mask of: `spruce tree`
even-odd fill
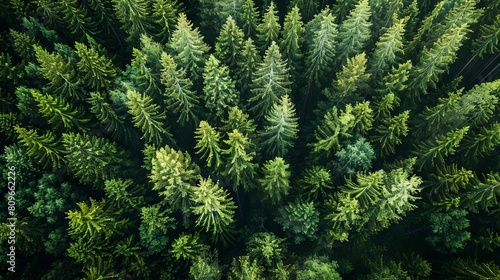
[[[124,32],[128,34],[127,41],[133,45],[137,46],[141,34],[148,34],[148,30],[151,30],[149,19],[148,2],[144,0],[112,0],[113,4],[114,11],[117,18],[121,23],[121,27]]]
[[[213,240],[216,241],[220,240],[225,243],[228,242],[231,237],[231,226],[234,221],[234,214],[236,207],[230,198],[227,190],[222,189],[218,184],[213,182],[210,178],[206,179],[201,178],[198,186],[194,188],[190,196],[192,203],[191,209],[195,215],[199,215],[195,224],[206,232],[211,234]]]
[[[242,58],[242,52],[244,41],[244,36],[243,32],[237,25],[234,19],[230,15],[226,21],[221,30],[220,34],[216,40],[215,49],[217,58],[223,63],[228,66],[231,71],[238,72],[238,63]],[[231,72],[233,78],[237,73]]]
[[[56,6],[57,4],[57,11],[60,15],[62,24],[79,40],[81,40],[86,36],[91,36],[97,33],[95,24],[90,18],[87,14],[87,9],[79,5],[78,1],[74,0],[58,0]]]
[[[376,147],[379,155],[384,156],[390,154],[396,153],[395,146],[402,144],[402,137],[407,136],[408,132],[408,128],[407,124],[409,116],[409,111],[407,110],[396,116],[383,119],[381,124],[375,128],[376,134],[373,135],[372,139],[377,143]]]
[[[463,153],[464,157],[468,159],[473,158],[483,158],[488,156],[492,152],[500,145],[500,123],[495,122],[488,127],[481,127],[477,132],[466,135],[463,142],[460,147],[459,151]]]
[[[77,64],[77,67],[80,73],[81,72],[86,85],[90,86],[92,89],[97,90],[105,89],[109,88],[110,84],[116,75],[116,70],[111,60],[99,54],[99,53],[95,48],[91,47],[90,48],[83,44],[76,41],[75,46],[77,55],[80,59]]]
[[[250,90],[250,85],[252,82],[257,67],[261,61],[261,58],[256,49],[252,39],[248,38],[244,43],[241,54],[241,59],[237,61],[237,79],[236,84],[241,90],[243,97],[247,97]]]
[[[142,139],[149,143],[153,144],[157,146],[161,146],[165,139],[171,140],[172,137],[165,127],[164,122],[166,118],[164,112],[159,113],[159,106],[153,103],[152,99],[146,95],[142,97],[138,92],[128,90],[127,95],[128,100],[127,104],[129,113],[133,118],[134,126],[138,127],[143,133]]]
[[[157,204],[141,208],[141,223],[139,227],[140,244],[145,248],[148,255],[151,255],[162,252],[167,246],[168,241],[167,232],[169,228],[175,228],[174,218],[168,216],[169,212],[161,209],[159,204]]]
[[[297,78],[299,75],[300,61],[303,56],[302,52],[303,36],[302,36],[305,31],[302,20],[301,15],[297,6],[294,6],[290,12],[286,15],[283,27],[281,39],[279,43],[283,57],[287,62],[291,73]]]
[[[63,154],[64,152],[62,145],[50,131],[48,131],[44,134],[40,136],[35,130],[29,130],[22,127],[16,126],[15,130],[18,135],[18,139],[23,145],[27,147],[27,154],[34,158],[40,163],[43,168],[47,168],[52,167],[55,169],[62,167],[64,160]]]
[[[365,45],[370,38],[370,28],[372,24],[369,21],[371,14],[370,8],[368,0],[360,0],[353,10],[350,13],[346,20],[342,22],[339,28],[337,52],[337,67],[343,64],[348,58],[361,52],[365,47]]]
[[[286,155],[288,150],[294,146],[293,141],[297,138],[298,128],[298,118],[295,117],[295,109],[293,104],[287,95],[283,95],[281,98],[280,103],[275,103],[274,105],[266,116],[266,120],[263,133],[261,132],[262,145],[267,154],[272,157],[274,156],[278,156],[282,157]]]
[[[273,267],[282,260],[285,256],[286,252],[285,239],[283,238],[279,238],[271,232],[259,232],[252,235],[247,243],[247,248],[248,254],[251,258],[255,259],[260,263],[268,267]]]
[[[231,107],[236,106],[239,98],[239,94],[235,87],[235,83],[231,78],[229,74],[229,70],[227,66],[223,64],[211,54],[204,69],[203,77],[204,81],[204,87],[203,87],[205,107],[208,111],[210,117],[210,121],[215,124],[221,124],[222,119],[226,118],[227,114]]]
[[[175,29],[172,34],[170,41],[167,45],[177,65],[185,69],[188,75],[194,82],[199,82],[201,77],[206,58],[206,54],[209,50],[209,46],[203,42],[203,37],[197,28],[193,28],[193,24],[189,21],[184,13],[179,13],[178,20]]]
[[[154,0],[152,7],[152,11],[151,18],[152,16],[152,21],[156,26],[155,30],[161,30],[158,32],[153,32],[156,39],[159,43],[165,44],[171,36],[176,22],[176,18],[178,13],[181,8],[181,4],[180,4],[175,0]]]
[[[259,14],[257,9],[253,0],[245,0],[243,5],[243,9],[241,19],[241,23],[242,29],[247,38],[254,38],[255,35],[257,30],[257,23]]]
[[[259,180],[261,187],[266,199],[271,201],[273,205],[281,202],[286,195],[287,197],[290,187],[290,183],[289,179],[290,177],[289,164],[285,163],[284,159],[280,157],[277,157],[273,159],[268,161],[264,165],[262,169],[263,173],[263,177]]]
[[[290,93],[289,69],[287,67],[281,56],[278,45],[273,41],[267,50],[263,61],[259,66],[253,76],[251,90],[253,96],[247,101],[252,104],[251,112],[252,110],[255,117],[260,120],[264,118],[271,108],[279,99],[282,96]]]
[[[199,98],[193,90],[193,84],[191,80],[186,77],[186,71],[182,68],[179,69],[173,58],[164,51],[161,56],[161,65],[162,67],[160,77],[161,82],[165,87],[164,97],[166,97],[165,102],[170,111],[178,115],[178,122],[182,124],[191,123],[197,123],[200,112]]]
[[[474,52],[475,53],[482,57],[484,53],[491,54],[500,51],[500,45],[499,47],[500,37],[500,15],[497,15],[495,21],[490,25],[485,25],[481,26],[480,33],[479,37],[475,40],[473,44]]]
[[[255,153],[250,151],[251,143],[247,137],[242,134],[235,128],[233,131],[228,133],[228,139],[223,141],[228,148],[222,150],[222,154],[225,155],[224,161],[226,165],[224,168],[224,174],[232,180],[233,186],[233,190],[237,190],[238,186],[243,185],[244,189],[248,190],[254,185],[253,180],[256,165],[252,161]]]
[[[294,239],[295,244],[298,244],[308,239],[313,240],[319,238],[316,234],[319,227],[319,212],[316,208],[313,202],[308,202],[294,201],[278,209],[278,217],[274,220],[283,226],[283,230],[288,234],[286,235]]]
[[[281,27],[279,23],[279,19],[277,13],[276,7],[273,1],[271,1],[264,14],[261,23],[257,27],[257,40],[259,48],[262,52],[268,49],[273,42],[278,42],[278,37]]]
[[[220,134],[205,121],[201,121],[198,127],[195,132],[195,138],[197,141],[195,148],[197,154],[201,154],[201,158],[205,159],[208,167],[212,167],[217,168],[221,165],[221,157],[220,138]]]

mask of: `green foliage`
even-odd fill
[[[492,261],[480,263],[477,260],[469,259],[464,260],[459,258],[454,260],[453,261],[443,265],[443,270],[455,278],[452,279],[497,279],[500,274],[500,267]]]
[[[106,194],[106,197],[113,202],[116,207],[123,208],[127,208],[138,209],[142,204],[144,199],[140,195],[140,189],[135,186],[131,188],[133,181],[130,179],[113,179],[109,180],[106,180],[104,189]]]
[[[261,51],[267,50],[273,42],[278,42],[278,37],[281,27],[279,23],[279,16],[278,18],[276,7],[273,1],[271,1],[264,14],[261,23],[257,27],[257,33],[258,45]]]
[[[193,84],[191,80],[186,77],[186,71],[182,68],[178,68],[173,58],[169,55],[163,52],[161,56],[161,65],[162,67],[160,76],[162,85],[165,85],[165,91],[164,95],[166,98],[165,102],[169,110],[174,113],[178,114],[178,122],[185,124],[189,122],[193,123],[197,123],[200,109],[199,102],[199,98],[193,90]]]
[[[285,163],[282,157],[277,157],[272,160],[267,161],[262,168],[263,172],[263,177],[259,181],[264,193],[266,198],[270,200],[274,204],[281,202],[283,196],[287,196],[290,188],[290,184],[289,180],[290,176],[290,172],[289,170],[290,165]]]
[[[228,192],[220,187],[217,183],[213,183],[210,178],[206,179],[201,178],[198,186],[193,189],[190,199],[191,199],[193,205],[191,208],[194,214],[199,216],[195,224],[206,232],[211,234],[214,241],[220,240],[225,243],[231,238],[231,226],[234,221],[234,214],[236,207],[230,197]]]
[[[41,164],[43,168],[53,167],[55,170],[61,167],[64,161],[63,154],[63,149],[62,145],[50,131],[48,131],[44,134],[40,136],[35,130],[30,130],[17,126],[16,125],[15,129],[18,135],[18,139],[23,145],[27,147],[27,154],[34,158]]]
[[[470,237],[470,233],[466,230],[469,226],[469,221],[466,217],[468,211],[462,210],[454,210],[444,213],[430,213],[429,220],[431,224],[432,234],[425,239],[433,246],[435,250],[442,253],[450,252],[455,253],[463,249]]]
[[[163,124],[165,121],[166,117],[164,112],[159,113],[159,106],[153,103],[153,100],[148,96],[142,96],[138,93],[134,91],[128,91],[127,96],[128,100],[127,105],[130,111],[128,111],[133,118],[134,126],[139,128],[143,133],[143,137],[140,139],[145,139],[146,142],[159,146],[163,144],[165,139],[170,139],[172,137]]]
[[[256,33],[257,27],[257,22],[259,14],[257,9],[253,0],[245,0],[243,4],[241,18],[242,24],[241,24],[243,31],[248,38],[254,37]]]
[[[116,74],[116,70],[110,60],[104,56],[100,55],[98,51],[93,47],[88,47],[81,43],[75,42],[76,53],[80,60],[77,64],[78,69],[83,75],[83,79],[86,85],[90,86],[93,89],[97,90],[109,88],[110,82],[115,78]]]
[[[262,276],[263,268],[258,265],[256,260],[251,260],[249,256],[239,256],[241,257],[234,258],[231,266],[230,273],[228,276],[228,280],[261,280],[266,279]]]
[[[133,45],[137,45],[140,35],[147,32],[150,28],[150,23],[148,19],[148,2],[144,0],[112,0],[113,6],[117,19],[120,21],[122,30],[128,34],[127,41]]]
[[[250,90],[250,85],[253,79],[255,71],[258,65],[261,61],[261,58],[256,49],[252,39],[248,38],[244,43],[241,53],[241,59],[237,61],[238,65],[236,69],[237,73],[237,86],[242,89],[241,92],[245,94]]]
[[[181,259],[189,261],[196,261],[199,256],[201,251],[202,252],[207,249],[205,245],[201,244],[200,239],[198,234],[193,235],[191,234],[182,233],[181,235],[172,241],[172,247],[169,251],[177,260]]]
[[[238,102],[239,96],[238,92],[235,87],[235,83],[231,78],[229,74],[229,70],[227,66],[223,64],[211,54],[203,72],[204,85],[203,89],[204,95],[205,107],[208,111],[209,119],[214,123],[220,123],[222,119],[226,117],[227,111],[229,111],[231,107],[236,106]]]
[[[251,88],[252,97],[247,101],[253,105],[251,109],[258,120],[263,119],[275,103],[279,100],[281,96],[291,93],[289,77],[289,70],[281,56],[278,45],[273,41],[266,51],[262,64],[261,62],[253,75]]]
[[[216,54],[219,60],[220,60],[232,70],[237,70],[238,61],[242,59],[242,52],[244,41],[244,36],[243,32],[237,25],[234,19],[230,15],[226,21],[221,30],[216,42],[215,47]]]
[[[474,41],[474,45],[475,53],[479,54],[479,56],[483,56],[486,52],[488,54],[492,54],[499,51],[500,27],[500,15],[497,15],[495,21],[490,25],[485,25],[481,26],[480,33],[479,37]]]
[[[66,211],[66,217],[69,221],[69,233],[78,237],[91,239],[98,238],[100,233],[102,233],[108,237],[113,234],[118,233],[126,224],[128,219],[120,220],[117,219],[117,212],[114,212],[104,200],[98,201],[90,198],[90,204],[83,202],[76,203],[79,209]]]
[[[430,191],[431,194],[436,195],[441,198],[452,195],[458,193],[462,189],[466,188],[469,184],[475,181],[475,176],[471,170],[467,170],[463,167],[459,169],[457,165],[453,165],[449,166],[445,166],[442,168],[436,168],[436,172],[430,176],[429,185],[432,189]]]
[[[190,268],[189,273],[193,280],[217,280],[221,279],[221,269],[218,263],[216,256],[208,255],[206,256],[198,256]]]
[[[181,67],[186,70],[188,77],[195,81],[199,81],[201,76],[206,57],[206,54],[209,50],[209,46],[203,42],[203,37],[198,30],[198,28],[193,29],[193,25],[186,17],[185,13],[180,13],[177,22],[176,27],[168,44],[167,45],[176,63]]]
[[[305,31],[302,20],[301,15],[297,6],[294,6],[291,10],[286,16],[284,22],[282,33],[282,38],[279,43],[283,57],[288,63],[291,73],[294,73],[294,76],[298,76],[299,74],[300,61],[303,56],[301,48],[303,43],[303,36],[302,36]]]
[[[162,44],[166,43],[170,37],[172,33],[173,27],[175,26],[176,18],[181,6],[176,0],[155,0],[152,5],[152,15],[151,13],[152,20],[157,27],[159,27],[160,32],[154,32],[156,33],[154,37]]]
[[[473,212],[484,211],[489,211],[489,208],[498,205],[498,201],[497,197],[500,192],[500,174],[496,173],[490,173],[485,176],[484,182],[476,182],[472,187],[468,189],[464,196],[463,201],[464,206],[468,209]]]
[[[395,153],[396,151],[395,146],[402,144],[402,137],[407,136],[408,132],[408,128],[407,124],[409,116],[409,111],[407,110],[401,113],[401,114],[391,117],[382,120],[382,122],[376,129],[376,134],[372,138],[377,144],[378,154],[382,156]]]
[[[224,141],[228,148],[221,151],[227,158],[223,161],[226,163],[224,175],[225,174],[230,177],[233,182],[233,190],[236,190],[238,186],[243,185],[245,189],[249,189],[253,184],[254,170],[256,166],[252,161],[255,153],[250,151],[251,144],[248,138],[235,129],[233,131],[228,133],[228,139]]]
[[[307,191],[307,196],[309,200],[316,201],[319,195],[324,198],[328,195],[327,194],[333,187],[332,179],[329,170],[324,167],[315,165],[310,168],[306,169],[302,174],[302,178],[300,179],[299,183],[302,188]]]
[[[275,103],[264,119],[266,119],[263,133],[261,131],[262,146],[269,156],[285,156],[290,148],[294,145],[293,141],[297,138],[298,128],[298,118],[295,117],[295,110],[294,105],[286,94],[281,97],[280,103]]]
[[[463,152],[466,158],[479,157],[479,158],[488,156],[496,147],[500,145],[500,123],[495,122],[491,126],[487,127],[481,127],[478,132],[469,134],[464,137],[463,144],[461,145],[460,152]]]
[[[273,233],[265,232],[258,232],[251,236],[247,244],[247,249],[249,257],[256,260],[260,263],[268,267],[273,267],[284,258],[287,250],[284,243],[285,239],[276,237]]]
[[[158,253],[166,249],[168,238],[166,234],[169,228],[175,228],[174,219],[168,216],[169,213],[161,210],[160,205],[156,204],[151,206],[141,208],[141,224],[139,227],[140,243],[147,249],[147,253],[150,255]]]
[[[316,235],[319,225],[319,212],[315,207],[313,202],[305,202],[296,201],[289,204],[278,209],[278,216],[275,220],[282,225],[284,230],[289,237],[293,237],[296,244],[298,244],[306,240],[315,240],[318,236]]]
[[[209,167],[214,166],[214,168],[218,168],[221,164],[220,134],[205,121],[201,121],[198,128],[195,132],[195,139],[198,141],[195,147],[197,154],[201,154],[201,158],[205,158],[207,163],[206,165]]]
[[[195,164],[191,162],[191,158],[188,153],[183,153],[179,151],[176,151],[168,146],[166,146],[156,151],[156,153],[152,160],[151,180],[154,184],[153,190],[158,191],[161,196],[164,196],[164,202],[169,204],[172,209],[181,210],[185,215],[189,212],[190,202],[189,198],[197,181],[200,179],[199,171],[199,167]]]
[[[19,170],[16,174],[16,181],[20,184],[25,184],[29,183],[29,180],[33,178],[39,171],[35,166],[35,162],[31,159],[28,153],[26,148],[18,144],[12,144],[14,145],[5,146],[3,154],[0,156],[0,160],[6,164],[6,166],[14,166]],[[3,178],[8,178],[8,171],[3,171]]]
[[[337,273],[338,265],[336,261],[330,261],[326,256],[315,256],[309,258],[304,262],[302,266],[297,272],[297,280],[304,280],[309,279],[313,280],[318,280],[322,279],[327,280],[338,280],[342,279],[338,272]]]
[[[336,159],[333,165],[337,175],[339,176],[342,175],[353,176],[359,171],[365,171],[370,169],[372,161],[375,157],[375,153],[371,145],[364,138],[360,137],[353,143],[349,144],[343,148],[335,154]]]
[[[337,26],[334,22],[335,18],[332,13],[325,9],[322,13],[319,19],[319,25],[311,31],[315,33],[312,39],[312,45],[310,46],[306,61],[307,68],[306,73],[307,79],[309,84],[314,84],[319,85],[322,81],[332,70],[332,65],[334,61],[337,38],[338,31]]]
[[[366,43],[370,37],[370,28],[372,24],[369,20],[371,15],[371,9],[368,0],[361,0],[356,4],[354,9],[350,13],[345,21],[343,21],[339,28],[337,52],[337,65],[342,65],[348,58],[361,52],[364,48]]]

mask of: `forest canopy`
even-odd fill
[[[0,218],[2,279],[500,279],[500,0],[292,0],[288,1],[254,0],[10,0],[0,2],[0,155],[3,182]],[[15,273],[10,262],[15,251]]]

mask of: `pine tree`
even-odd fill
[[[161,30],[160,32],[156,32],[155,37],[160,43],[165,44],[171,36],[173,28],[175,25],[175,20],[180,9],[181,9],[181,5],[175,0],[154,0],[152,7],[152,12],[151,16],[157,30]]]
[[[409,116],[409,111],[407,110],[400,114],[386,119],[383,119],[381,124],[376,128],[376,134],[373,135],[372,140],[378,143],[376,147],[379,155],[383,156],[395,153],[396,151],[395,149],[396,145],[402,144],[402,137],[407,136],[408,132],[408,128],[407,124]]]
[[[391,1],[389,0],[369,0],[372,12],[372,16],[371,21],[373,25],[372,31],[373,29],[378,36],[382,31],[392,25],[396,24],[397,18],[402,12],[403,6],[408,5],[402,0]]]
[[[163,251],[167,248],[168,239],[167,232],[169,228],[175,228],[175,219],[168,216],[169,212],[160,209],[160,205],[154,205],[141,208],[141,222],[139,229],[140,243],[146,250],[148,255],[152,255]]]
[[[292,0],[288,5],[289,9],[287,10],[292,11],[294,7],[297,7],[301,12],[303,16],[304,22],[309,22],[318,11],[319,4],[317,1],[309,0]]]
[[[218,125],[226,116],[231,107],[236,106],[239,98],[239,94],[235,87],[235,83],[231,78],[229,74],[229,70],[227,66],[223,64],[211,54],[203,72],[204,85],[203,90],[204,94],[205,108],[209,110],[210,121]]]
[[[151,29],[149,20],[148,3],[144,0],[112,0],[114,9],[116,16],[122,25],[121,27],[124,32],[128,34],[127,41],[133,45],[137,45],[141,34],[148,34],[147,31]]]
[[[290,183],[289,181],[290,173],[289,169],[290,165],[285,163],[284,159],[280,157],[277,157],[272,160],[267,161],[264,165],[262,169],[263,173],[263,177],[259,180],[262,189],[265,194],[266,199],[270,200],[274,204],[278,204],[282,200],[284,196],[287,196],[290,188]]]
[[[435,140],[429,140],[420,144],[415,147],[416,149],[413,153],[419,157],[417,164],[420,170],[424,165],[429,165],[435,166],[444,163],[444,158],[450,154],[454,154],[456,148],[460,143],[464,136],[470,128],[467,126],[465,127],[453,130],[443,135],[443,134],[436,136]]]
[[[185,233],[183,233],[178,237],[172,241],[172,247],[169,251],[177,260],[182,259],[191,261],[195,261],[198,256],[199,258],[200,254],[204,254],[207,249],[207,246],[203,245],[198,234],[193,235]]]
[[[139,210],[140,206],[144,204],[144,198],[141,194],[142,191],[140,187],[133,185],[133,179],[111,179],[104,182],[104,188],[107,198],[112,201],[113,205],[119,208],[131,209],[135,210]]]
[[[240,132],[251,140],[255,139],[256,133],[256,129],[257,127],[253,119],[251,119],[249,115],[244,112],[239,108],[235,106],[231,110],[228,115],[229,115],[227,120],[224,120],[224,126],[222,127],[223,131],[227,132],[231,132],[235,129]]]
[[[421,24],[418,30],[411,41],[407,45],[404,52],[407,59],[414,55],[417,48],[425,41],[421,39],[428,33],[434,25],[436,18],[440,15],[442,8],[446,1],[441,1],[436,4],[434,8],[428,16],[424,19],[423,19]]]
[[[298,244],[308,239],[313,240],[319,237],[316,235],[319,225],[319,212],[315,207],[313,202],[306,202],[294,201],[278,209],[279,214],[275,221],[282,225],[284,230],[289,237],[293,237],[296,244]]]
[[[326,198],[328,191],[333,188],[332,178],[329,170],[322,166],[315,165],[303,171],[299,184],[302,189],[305,190],[307,197],[310,201],[317,201],[319,194],[322,198]]]
[[[257,260],[251,260],[249,256],[241,256],[233,258],[230,271],[228,278],[230,280],[261,280],[266,279],[262,275],[264,269],[258,265]]]
[[[250,84],[251,84],[258,65],[261,61],[261,58],[258,53],[251,38],[248,38],[244,43],[241,54],[241,60],[236,61],[238,64],[236,68],[238,72],[237,75],[237,79],[236,83],[237,87],[242,89],[241,92],[245,98],[250,89]]]
[[[327,98],[326,104],[320,103],[319,107],[326,110],[330,108],[335,104],[340,107],[344,104],[353,103],[364,99],[363,93],[367,91],[371,74],[366,73],[366,66],[367,60],[364,52],[346,60],[347,64],[343,66],[341,71],[336,74],[336,78],[332,83],[332,89],[327,88],[322,92]]]
[[[462,92],[462,90],[460,90],[456,92],[450,92],[448,98],[438,98],[438,104],[430,108],[426,108],[423,112],[419,114],[419,122],[414,129],[416,134],[422,134],[427,135],[436,130],[440,130],[444,127],[448,129],[447,124],[453,122],[452,127],[461,124],[462,122],[458,116],[459,111],[461,106],[459,105]]]
[[[335,261],[331,261],[325,256],[313,256],[315,257],[310,257],[305,261],[301,267],[297,272],[297,280],[317,279],[321,279],[327,276],[329,280],[338,280],[342,279],[340,275],[337,271],[339,267],[338,263]]]
[[[449,275],[460,279],[493,279],[497,278],[500,273],[500,267],[493,261],[483,262],[479,262],[475,259],[463,259],[459,258],[449,262],[450,263],[443,264],[443,270]]]
[[[479,37],[474,41],[473,45],[474,53],[478,54],[481,58],[485,53],[492,54],[500,51],[499,43],[500,39],[500,15],[497,15],[495,21],[490,25],[485,25],[481,26],[480,33]]]
[[[324,78],[328,77],[332,70],[332,63],[334,62],[336,43],[338,31],[335,22],[335,18],[331,12],[327,9],[323,9],[321,17],[317,18],[320,20],[317,28],[313,29],[314,35],[312,39],[312,45],[310,46],[306,61],[307,62],[306,67],[307,66],[306,74],[309,86],[314,83],[318,86],[322,83]]]
[[[290,12],[286,15],[282,32],[282,37],[279,43],[283,57],[287,62],[291,72],[295,77],[299,76],[300,61],[303,56],[302,52],[303,36],[302,36],[305,31],[302,20],[301,15],[297,6],[294,6]]]
[[[282,58],[277,44],[273,41],[267,50],[264,59],[255,72],[253,76],[251,90],[253,96],[247,101],[252,104],[251,112],[252,110],[257,119],[263,119],[272,107],[279,99],[283,95],[291,93],[289,77],[289,70]]]
[[[500,145],[500,123],[496,122],[488,127],[481,127],[478,132],[469,134],[465,136],[463,142],[460,147],[459,152],[463,153],[464,157],[468,159],[473,158],[482,158],[486,157],[492,153],[494,149]]]
[[[449,166],[445,166],[441,168],[437,167],[435,173],[430,175],[430,179],[428,183],[428,187],[430,188],[430,193],[435,197],[440,200],[444,200],[452,195],[457,194],[461,190],[467,187],[471,183],[476,180],[475,176],[472,171],[468,170],[462,167],[460,170],[456,164],[453,164]]]
[[[343,148],[335,154],[336,158],[333,164],[333,168],[336,174],[341,175],[346,175],[350,177],[354,175],[359,171],[365,171],[370,169],[372,162],[375,157],[375,153],[370,143],[366,141],[363,137],[358,137],[355,142],[348,144]]]
[[[208,53],[210,47],[203,42],[203,37],[197,28],[193,28],[193,24],[189,21],[184,13],[179,13],[178,20],[175,29],[167,46],[171,51],[171,53],[177,65],[186,70],[189,78],[196,82],[200,81],[201,76],[205,62],[207,51]]]
[[[500,173],[490,173],[485,176],[483,181],[474,182],[473,186],[466,191],[461,200],[461,204],[467,209],[477,214],[480,211],[489,212],[494,211],[495,207],[498,207],[499,203],[498,195],[500,187]]]
[[[86,36],[91,36],[97,33],[95,24],[90,18],[87,14],[87,9],[83,8],[76,0],[57,0],[57,11],[61,16],[61,20],[64,25],[78,40],[82,40]]]
[[[180,210],[184,216],[184,224],[187,223],[190,212],[190,202],[189,198],[197,181],[200,179],[199,168],[196,164],[191,162],[191,158],[188,153],[184,153],[176,151],[168,146],[166,146],[156,151],[155,155],[152,160],[152,168],[150,178],[154,185],[153,190],[158,191],[161,196],[165,196],[163,202],[167,203],[172,210]]]
[[[234,19],[230,15],[226,21],[221,30],[220,34],[216,40],[215,49],[217,57],[223,63],[228,66],[231,71],[238,72],[238,63],[242,58],[242,52],[244,41],[244,36],[243,32],[237,25]],[[235,77],[236,73],[232,73],[232,77]]]
[[[217,280],[221,279],[222,270],[218,262],[216,251],[215,253],[206,253],[201,256],[197,256],[189,270],[190,279],[197,280]]]
[[[195,138],[197,141],[195,148],[197,154],[201,154],[201,158],[205,159],[208,167],[212,167],[217,168],[221,165],[221,157],[220,138],[220,134],[205,121],[201,121],[198,127],[195,132]]]
[[[115,233],[118,233],[120,229],[124,228],[128,221],[127,219],[121,220],[117,220],[117,213],[112,211],[107,205],[105,200],[97,201],[91,198],[90,199],[90,204],[83,202],[77,203],[79,210],[70,210],[66,213],[69,225],[69,233],[89,240],[95,239],[99,238],[99,234],[102,233],[108,237]]]
[[[72,133],[63,134],[62,141],[65,149],[67,166],[80,181],[81,183],[91,185],[96,188],[102,188],[105,180],[110,179],[115,174],[120,173],[120,169],[127,165],[127,162],[123,160],[125,153],[117,147],[114,143],[110,142],[103,138],[98,137]]]
[[[344,22],[349,15],[352,12],[356,5],[357,0],[339,0],[339,1],[335,3],[332,7],[332,11],[336,16],[336,23],[340,23]]]
[[[18,135],[19,140],[23,145],[27,147],[27,154],[34,158],[45,168],[52,167],[56,169],[60,168],[64,162],[63,152],[64,152],[62,145],[50,131],[48,131],[44,134],[40,136],[35,130],[29,130],[22,127],[16,126],[15,130]]]
[[[191,208],[194,214],[199,216],[196,221],[196,225],[201,228],[207,233],[211,233],[214,241],[220,240],[225,243],[230,240],[230,230],[231,226],[234,221],[234,214],[236,207],[230,198],[228,192],[220,187],[217,183],[213,183],[210,178],[206,179],[201,178],[198,186],[194,188],[190,197],[193,205]]]
[[[228,139],[224,141],[228,148],[221,151],[227,157],[224,161],[226,164],[225,169],[225,173],[233,182],[233,190],[237,190],[238,186],[243,185],[245,189],[249,189],[253,184],[255,164],[251,162],[256,153],[252,152],[249,152],[251,145],[249,139],[242,134],[235,128],[233,131],[228,133]]]
[[[151,97],[155,103],[161,104],[163,102],[162,93],[162,88],[160,84],[159,71],[160,73],[161,47],[157,42],[152,42],[150,38],[143,35],[141,38],[141,43],[145,43],[141,49],[141,50],[134,48],[132,50],[133,57],[129,67],[127,68],[134,86],[133,89],[141,92],[145,95]],[[151,60],[154,60],[156,65],[152,65]],[[152,50],[148,53],[144,50],[148,49]]]
[[[257,27],[257,40],[259,48],[262,52],[266,50],[271,46],[272,42],[278,42],[278,37],[281,27],[279,23],[279,19],[275,5],[273,1],[271,1],[264,14],[261,23]]]
[[[161,64],[162,66],[160,79],[162,84],[165,85],[165,91],[164,95],[166,98],[165,103],[170,111],[179,115],[178,120],[177,121],[182,124],[190,123],[197,123],[200,109],[198,97],[193,90],[193,84],[191,80],[186,77],[186,71],[182,68],[178,68],[173,58],[169,55],[163,52],[161,56]]]
[[[250,38],[254,38],[255,35],[257,30],[257,23],[259,14],[257,9],[253,0],[245,0],[243,4],[241,19],[242,23],[241,22],[242,29],[246,37],[250,39]]]
[[[92,47],[89,48],[85,45],[76,41],[75,46],[77,55],[80,59],[77,64],[77,68],[83,75],[83,79],[85,83],[95,90],[107,89],[116,76],[116,70],[114,66],[110,60],[104,56],[100,55],[96,49]]]
[[[41,114],[45,117],[55,130],[65,129],[66,130],[77,129],[85,131],[88,129],[88,119],[84,118],[84,112],[82,109],[71,106],[71,104],[59,97],[55,98],[50,95],[43,95],[35,90],[31,91],[33,97],[37,103]]]
[[[78,88],[78,83],[75,78],[73,66],[59,54],[51,54],[36,44],[34,48],[37,60],[40,65],[39,71],[40,70],[45,78],[50,81],[51,88],[59,95],[68,98],[76,98],[81,99],[82,95]]]
[[[404,18],[397,21],[381,35],[378,41],[372,58],[370,61],[370,72],[372,73],[374,80],[378,80],[383,76],[386,71],[396,63],[403,53],[403,36],[405,32],[405,25],[408,19]]]
[[[273,267],[284,258],[287,251],[284,243],[285,239],[276,237],[272,232],[259,232],[252,235],[247,243],[248,256],[256,260],[260,263],[268,267]]]
[[[261,132],[262,145],[266,152],[270,156],[279,156],[281,157],[286,155],[288,150],[293,147],[293,141],[297,138],[298,128],[298,119],[295,115],[295,109],[293,104],[286,94],[281,97],[280,103],[275,103],[272,108],[266,116],[266,120],[263,133]]]
[[[413,66],[410,60],[409,60],[404,63],[400,63],[397,68],[393,67],[392,68],[391,72],[385,75],[382,80],[378,87],[377,91],[379,95],[385,95],[390,93],[394,94],[399,103],[400,97],[400,93],[407,88],[407,82],[411,71]]]
[[[161,146],[161,145],[165,139],[171,140],[171,135],[164,127],[164,122],[166,118],[164,112],[159,113],[159,106],[153,103],[152,99],[147,96],[142,97],[138,92],[128,90],[127,95],[128,100],[127,105],[130,111],[128,111],[133,118],[134,126],[138,127],[143,133],[143,137],[140,139],[145,139],[146,142],[151,143],[157,146]]]
[[[366,43],[370,38],[370,30],[371,24],[369,20],[371,13],[368,0],[360,0],[353,10],[350,13],[346,20],[342,22],[339,28],[337,52],[337,65],[338,67],[344,63],[348,58],[361,52],[364,48]]]
[[[102,28],[106,32],[102,35],[108,35],[113,38],[114,44],[121,46],[125,35],[122,33],[125,32],[118,27],[118,21],[115,13],[112,6],[108,1],[102,0],[89,0],[87,5],[90,9],[93,16],[92,19],[98,24],[97,28]]]

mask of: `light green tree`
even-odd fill
[[[283,27],[282,33],[282,37],[279,43],[283,57],[287,62],[291,72],[296,79],[299,75],[299,70],[301,66],[300,62],[303,56],[302,52],[303,38],[303,34],[305,31],[302,20],[301,15],[297,6],[294,6],[290,12],[286,15]]]
[[[47,168],[52,167],[56,169],[61,168],[64,162],[64,155],[63,157],[64,150],[60,141],[56,139],[52,132],[48,131],[42,135],[38,135],[35,130],[29,130],[23,127],[15,126],[15,130],[18,136],[19,141],[25,146],[26,146],[28,155],[34,158],[40,163],[43,168]]]
[[[279,16],[278,18],[276,7],[273,1],[271,1],[264,14],[261,23],[257,27],[257,40],[259,48],[262,52],[268,49],[272,42],[278,42],[278,37],[281,27],[279,23]]]
[[[372,140],[377,143],[376,148],[379,155],[384,156],[390,154],[396,153],[395,146],[402,144],[402,137],[407,136],[408,132],[408,126],[407,124],[409,116],[409,111],[407,110],[396,116],[383,119],[381,124],[375,128],[376,134],[373,135]]]
[[[116,70],[111,60],[106,57],[102,55],[93,47],[88,47],[82,43],[76,42],[75,45],[76,51],[76,55],[81,59],[77,63],[77,67],[79,72],[81,72],[86,85],[90,86],[93,90],[107,89],[116,75]]]
[[[201,154],[201,158],[205,159],[208,167],[218,168],[221,164],[220,134],[205,121],[201,121],[198,128],[196,129],[195,134],[196,144],[195,148],[197,154]]]
[[[243,185],[246,190],[253,186],[254,171],[256,166],[252,162],[255,152],[250,152],[251,144],[248,138],[242,134],[236,129],[228,133],[228,139],[223,141],[228,148],[221,151],[226,156],[224,161],[226,165],[223,172],[233,181],[233,190],[237,190],[238,186]]]
[[[284,243],[286,239],[277,237],[271,232],[259,232],[252,235],[247,243],[247,251],[249,257],[256,260],[261,264],[267,267],[273,267],[284,258],[287,252],[287,249]]]
[[[233,259],[228,277],[229,280],[261,280],[266,279],[262,275],[264,269],[259,265],[255,259],[251,260],[249,256],[241,256],[233,258]]]
[[[290,187],[290,183],[289,179],[291,174],[289,170],[290,165],[285,162],[283,158],[277,157],[272,160],[267,161],[264,165],[262,169],[263,173],[263,177],[259,181],[266,198],[274,204],[281,202],[286,195],[287,197]]]

